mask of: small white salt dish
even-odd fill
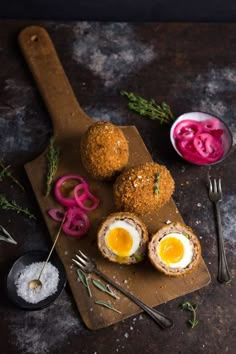
[[[171,142],[173,147],[178,154],[180,156],[186,161],[192,164],[203,166],[207,166],[217,164],[224,160],[229,154],[232,148],[233,144],[233,139],[232,134],[229,128],[225,122],[221,119],[209,113],[203,112],[189,112],[183,114],[176,119],[172,125],[170,131],[170,140]],[[214,162],[210,163],[205,163],[203,164],[191,161],[184,157],[178,149],[176,144],[176,140],[174,136],[174,132],[177,125],[181,122],[185,120],[190,120],[198,122],[203,122],[210,119],[215,119],[219,121],[223,127],[222,144],[224,152],[222,157],[218,160]]]

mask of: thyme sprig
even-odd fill
[[[28,217],[33,219],[37,219],[36,218],[27,208],[24,208],[20,206],[13,200],[9,201],[4,195],[0,194],[0,208],[6,210],[12,210],[16,212],[17,214],[21,213],[26,215]]]
[[[0,175],[0,181],[1,181],[5,178],[10,178],[23,192],[24,190],[24,188],[20,182],[13,176],[11,171],[9,169],[12,167],[9,165],[5,166],[5,164],[3,160],[0,160],[0,166],[1,170]]]
[[[150,119],[157,120],[162,124],[163,123],[170,123],[174,120],[174,116],[169,105],[165,102],[163,102],[159,104],[156,103],[154,99],[152,99],[149,101],[146,99],[133,93],[134,92],[121,91],[121,95],[127,97],[129,102],[128,104],[128,108],[137,113],[143,116],[149,117]]]
[[[107,302],[98,300],[94,302],[94,303],[107,308],[116,312],[120,314],[121,314],[121,311],[117,310],[114,306]]]
[[[198,323],[198,321],[196,317],[196,315],[197,305],[193,304],[189,303],[191,302],[186,301],[181,304],[180,305],[181,308],[186,311],[190,311],[192,314],[192,319],[188,320],[187,323],[189,323],[191,327],[192,328],[196,327]]]
[[[48,151],[46,156],[47,158],[48,168],[46,180],[46,192],[45,194],[46,196],[50,195],[52,182],[58,168],[60,157],[60,149],[54,145],[55,140],[54,137],[51,137],[49,144]]]

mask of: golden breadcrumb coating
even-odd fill
[[[85,168],[94,178],[102,180],[103,179],[108,179],[114,176],[118,172],[119,172],[127,165],[129,154],[128,143],[122,131],[119,127],[107,122],[97,122],[88,128],[88,129],[81,139],[81,145],[80,147],[82,162]]]
[[[122,173],[118,177],[115,182],[113,190],[114,190],[114,196],[115,204],[118,210],[128,211],[143,215],[149,212],[157,210],[163,206],[170,198],[174,191],[174,181],[170,173],[166,167],[153,162],[149,162],[144,164],[128,168]]]

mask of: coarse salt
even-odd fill
[[[22,298],[29,303],[35,304],[43,300],[52,295],[57,291],[59,280],[59,272],[57,268],[50,263],[50,262],[46,264],[40,279],[42,283],[42,287],[39,287],[35,289],[30,289],[29,282],[35,279],[37,279],[43,266],[44,262],[35,262],[25,267],[20,271],[15,283],[17,290],[17,295]]]

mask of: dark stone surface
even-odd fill
[[[235,349],[235,246],[236,212],[235,193],[236,153],[234,147],[230,156],[223,162],[210,168],[194,166],[185,162],[173,151],[168,138],[169,128],[139,116],[127,110],[125,99],[118,94],[121,89],[134,91],[146,97],[152,97],[158,101],[165,100],[170,104],[176,116],[185,112],[198,110],[207,111],[220,117],[227,122],[235,138],[236,130],[235,112],[236,56],[236,25],[232,24],[148,24],[54,23],[50,22],[42,23],[48,30],[54,42],[60,58],[81,105],[87,113],[96,119],[107,119],[118,124],[135,124],[156,161],[162,161],[171,171],[176,182],[175,200],[186,223],[192,227],[200,237],[204,257],[212,277],[212,283],[205,288],[160,306],[160,310],[169,315],[175,321],[175,327],[168,331],[162,331],[145,315],[136,316],[111,327],[94,332],[85,328],[76,309],[69,288],[48,308],[41,311],[27,312],[15,308],[8,300],[4,290],[4,277],[11,262],[24,252],[33,249],[48,249],[50,245],[49,236],[23,168],[24,163],[36,157],[44,148],[52,131],[51,122],[17,45],[17,32],[31,22],[0,22],[0,140],[0,158],[12,165],[14,173],[25,186],[25,194],[8,180],[0,182],[0,192],[34,212],[38,221],[33,221],[9,211],[0,210],[1,223],[17,240],[18,246],[0,242],[0,313],[1,353],[58,353],[166,353],[170,354],[209,353],[233,353]],[[233,279],[229,285],[221,285],[216,281],[217,265],[216,233],[213,209],[207,194],[207,175],[223,178],[224,200],[221,207],[227,255]],[[199,325],[193,331],[185,324],[190,314],[182,312],[177,306],[185,299],[198,304]]]

